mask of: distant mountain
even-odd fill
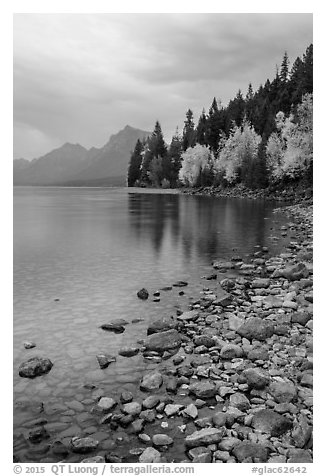
[[[78,144],[71,144],[67,143],[60,147],[39,158],[29,162],[24,159],[18,159],[14,160],[14,185],[72,185],[76,186],[81,185],[121,185],[125,182],[130,156],[138,139],[143,139],[151,134],[145,131],[139,130],[127,125],[125,128],[116,134],[111,136],[108,142],[101,148],[92,148],[88,150]]]

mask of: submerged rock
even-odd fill
[[[53,366],[53,363],[48,358],[36,357],[32,357],[26,361],[21,364],[19,368],[19,376],[26,378],[34,378],[41,375],[45,374],[49,372]]]
[[[119,350],[119,355],[123,356],[124,357],[130,357],[134,356],[138,354],[140,349],[138,349],[140,348],[135,346],[131,346],[129,347],[124,347]]]
[[[144,452],[140,455],[139,460],[140,463],[159,463],[161,460],[161,454],[156,449],[152,447],[147,447]]]
[[[85,453],[90,452],[94,450],[98,447],[99,443],[100,442],[90,437],[88,437],[82,438],[77,436],[72,438],[70,443],[72,451],[76,453]]]
[[[160,388],[163,383],[163,379],[162,375],[158,372],[153,372],[149,374],[148,374],[143,377],[141,382],[140,385],[140,389],[144,391],[150,391],[155,390]]]
[[[125,330],[124,326],[123,326],[119,324],[111,323],[107,323],[102,325],[101,324],[100,328],[107,331],[117,333],[123,333]]]
[[[96,356],[98,363],[101,369],[107,368],[108,367],[110,363],[116,362],[116,357],[113,356],[108,354],[100,354]]]
[[[148,291],[146,290],[148,289],[143,288],[137,292],[137,294],[138,298],[144,300],[148,299],[149,295]]]

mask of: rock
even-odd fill
[[[166,391],[170,393],[176,393],[177,391],[177,389],[178,383],[176,378],[172,377],[171,379],[170,377],[166,383]]]
[[[229,314],[228,317],[228,323],[229,329],[233,331],[237,331],[241,325],[245,323],[244,319],[237,316],[233,314]]]
[[[144,433],[140,434],[138,434],[138,438],[143,442],[145,443],[149,443],[151,441],[151,437],[148,435]]]
[[[23,344],[26,350],[27,349],[31,349],[36,347],[36,344],[32,342],[28,341],[25,341]]]
[[[221,270],[233,269],[234,268],[234,264],[230,262],[222,261],[217,261],[213,263],[213,267],[216,269]]]
[[[224,434],[224,430],[215,428],[206,428],[196,431],[190,435],[186,436],[185,440],[185,444],[186,448],[192,448],[202,446],[207,446],[211,444],[215,444],[221,441]]]
[[[144,421],[142,418],[139,418],[135,420],[131,423],[131,432],[137,434],[141,433],[143,430],[145,422]]]
[[[140,463],[160,463],[161,461],[161,457],[160,453],[156,449],[152,447],[147,447],[144,452],[140,455],[139,460]]]
[[[36,444],[40,443],[43,439],[49,438],[49,436],[50,436],[46,430],[43,426],[32,429],[29,433],[28,438],[32,443]]]
[[[311,318],[311,313],[307,312],[295,312],[291,314],[291,322],[293,323],[297,323],[303,326],[305,326],[309,321]]]
[[[233,295],[229,294],[226,294],[220,298],[216,300],[216,305],[223,307],[227,307],[228,306],[232,303],[234,299]]]
[[[160,402],[160,397],[155,395],[150,395],[152,396],[147,397],[142,403],[143,408],[147,409],[151,409],[156,407]]]
[[[162,375],[158,372],[153,372],[144,376],[140,384],[140,389],[144,391],[151,391],[160,388],[163,383],[163,379]]]
[[[252,361],[256,361],[258,360],[265,361],[269,360],[269,357],[268,348],[262,346],[262,347],[255,348],[248,351],[247,358]]]
[[[270,285],[270,279],[268,278],[257,278],[259,279],[254,279],[251,284],[252,289],[253,288],[257,288],[259,289],[264,288],[268,288]]]
[[[105,458],[103,456],[97,455],[99,456],[89,457],[91,458],[86,458],[81,461],[81,463],[105,463]]]
[[[137,292],[137,294],[138,298],[144,300],[148,299],[149,295],[148,291],[144,288],[143,288]]]
[[[132,403],[128,403],[123,406],[122,409],[123,412],[133,416],[136,416],[140,414],[141,410],[141,404],[137,402],[130,402]]]
[[[287,380],[280,380],[271,382],[268,388],[268,391],[273,397],[277,403],[284,403],[291,402],[297,394],[296,389],[294,385],[291,381]]]
[[[272,437],[279,436],[288,431],[292,428],[292,421],[285,417],[272,410],[268,409],[264,409],[254,414],[252,422],[252,426],[257,430],[263,433],[271,434]]]
[[[265,321],[258,317],[252,317],[245,320],[244,324],[238,328],[237,333],[241,336],[246,338],[249,340],[253,339],[263,341],[272,336],[274,332],[274,326],[271,322]]]
[[[53,366],[53,363],[48,358],[36,357],[32,357],[26,361],[21,364],[19,368],[19,376],[26,378],[34,378],[41,375],[45,374],[49,372]]]
[[[287,463],[312,463],[313,461],[310,453],[308,450],[291,448],[288,452],[288,458]]]
[[[269,452],[268,448],[260,444],[252,443],[248,441],[244,441],[234,447],[232,453],[241,464],[245,459],[250,458],[254,459],[255,457],[255,462],[257,462],[257,458],[260,462],[266,462],[268,458]]]
[[[173,287],[183,287],[188,286],[188,283],[184,281],[179,281],[175,283],[174,282]]]
[[[105,453],[105,462],[114,463],[118,463],[118,464],[123,462],[123,461],[122,457],[114,453],[109,452],[111,453]]]
[[[181,321],[193,321],[197,320],[199,316],[199,312],[195,310],[190,311],[186,312],[185,312],[178,316],[177,319]]]
[[[310,439],[312,434],[312,427],[313,426],[309,425],[308,420],[305,415],[301,414],[298,417],[297,421],[295,422],[293,430],[291,435],[294,443],[297,448],[303,448],[306,446]]]
[[[260,389],[264,388],[268,385],[270,381],[270,377],[268,373],[264,370],[260,368],[249,368],[245,370],[244,370],[243,374],[249,387],[249,388]]]
[[[182,411],[182,415],[186,417],[192,418],[193,419],[197,418],[198,414],[198,412],[197,408],[194,404],[190,404]]]
[[[133,399],[133,395],[132,393],[128,391],[123,391],[120,396],[120,400],[123,404],[128,403],[130,403]]]
[[[125,330],[124,326],[123,326],[119,324],[111,323],[107,323],[100,326],[100,328],[104,330],[118,334],[121,333],[123,333]]]
[[[160,319],[155,321],[150,324],[147,330],[147,335],[151,335],[152,334],[166,331],[175,328],[177,324],[176,323],[175,319],[171,317],[164,317]]]
[[[169,436],[165,434],[156,434],[152,437],[152,441],[155,446],[168,446],[173,444],[173,439]]]
[[[103,412],[104,413],[108,413],[115,405],[116,407],[117,402],[113,399],[109,397],[101,397],[97,404],[97,408]]]
[[[308,269],[304,263],[297,263],[299,264],[282,269],[276,269],[272,275],[272,278],[275,278],[282,277],[291,281],[299,280],[303,278],[308,278],[309,274],[309,270]]]
[[[169,417],[176,415],[184,406],[179,404],[167,404],[164,409],[165,414]]]
[[[195,346],[199,346],[203,345],[208,348],[215,346],[215,340],[211,337],[207,335],[198,335],[200,336],[195,336],[194,341]]]
[[[230,452],[233,448],[241,442],[242,441],[235,437],[225,437],[227,438],[223,438],[221,442],[218,444],[218,448],[221,450]]]
[[[242,357],[243,353],[243,351],[241,347],[237,345],[233,344],[227,344],[222,347],[222,348],[220,352],[220,356],[222,359],[229,360],[236,358]]]
[[[190,385],[189,388],[189,392],[193,394],[198,398],[202,399],[203,398],[209,398],[214,397],[217,393],[217,389],[215,385],[211,382],[209,380],[205,380],[205,381],[196,382]]]
[[[167,350],[179,348],[181,344],[181,336],[175,329],[170,330],[153,334],[146,338],[144,342],[144,347],[148,350],[160,352],[163,352]]]
[[[108,367],[110,363],[116,362],[116,357],[113,356],[108,354],[98,354],[96,357],[99,365],[101,369],[107,368]]]
[[[230,395],[229,403],[230,401],[230,406],[234,407],[240,410],[241,411],[245,411],[249,409],[250,407],[250,403],[246,396],[239,392]]]
[[[82,438],[77,436],[72,438],[70,443],[72,451],[76,453],[85,453],[90,452],[94,450],[98,447],[99,443],[100,442],[90,437],[86,437]]]
[[[222,288],[224,290],[228,292],[234,288],[235,288],[235,281],[227,278],[220,281],[220,285]]]
[[[195,462],[209,463],[212,459],[211,452],[208,448],[204,447],[197,447],[190,449],[188,452],[189,457]]]
[[[134,356],[138,354],[140,349],[138,349],[140,348],[135,346],[131,346],[129,347],[124,347],[119,350],[119,355],[123,356],[124,357],[130,357]]]

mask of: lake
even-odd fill
[[[197,298],[205,286],[217,293],[221,292],[216,281],[207,281],[204,277],[213,273],[212,261],[239,255],[249,260],[257,246],[268,246],[272,254],[279,251],[287,238],[274,239],[285,218],[272,212],[278,204],[254,200],[189,196],[173,192],[119,188],[86,188],[14,187],[14,451],[22,461],[52,461],[53,457],[40,445],[28,442],[29,422],[41,416],[47,420],[50,443],[56,438],[67,438],[76,433],[96,427],[101,434],[98,422],[89,412],[99,394],[118,398],[124,389],[139,395],[139,380],[145,371],[156,368],[158,364],[145,360],[141,354],[128,358],[119,356],[118,351],[122,346],[134,344],[145,336],[149,321],[163,316],[176,315],[177,310],[188,310],[190,301]],[[50,358],[54,365],[48,374],[31,380],[19,377],[18,368],[21,362],[37,355]],[[121,317],[130,323],[123,334],[115,334],[103,331],[99,326]],[[153,292],[165,286],[170,286],[180,280],[188,281],[183,297],[179,295],[180,288],[175,287],[170,291],[161,291],[160,302],[153,302]],[[117,356],[117,361],[105,369],[100,369],[96,357],[99,353],[107,353]],[[144,287],[149,290],[150,296],[146,302],[137,298],[137,291]],[[30,350],[24,349],[24,341],[35,341],[36,347]],[[141,319],[136,324],[130,322],[135,319]]]

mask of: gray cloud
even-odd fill
[[[214,96],[220,97],[226,105],[240,87],[245,93],[250,81],[256,89],[268,77],[274,77],[276,65],[280,63],[286,49],[292,62],[312,41],[312,15],[307,14],[42,14],[16,14],[14,20],[14,157],[34,158],[67,141],[78,142],[87,147],[103,145],[111,135],[128,124],[152,131],[155,120],[160,119],[166,138],[170,138],[177,124],[182,128],[186,110],[190,107],[198,118],[203,107],[208,108]]]

